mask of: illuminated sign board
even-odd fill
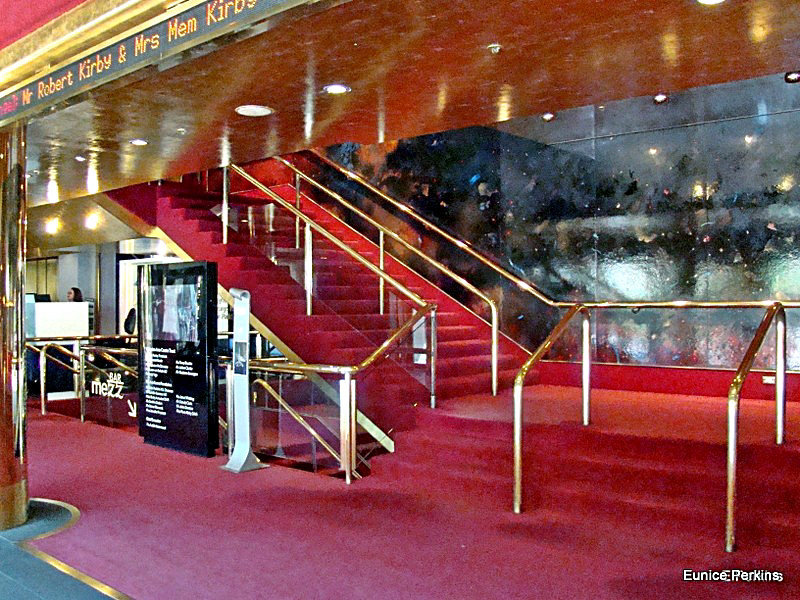
[[[144,66],[155,63],[170,55],[194,45],[294,6],[307,3],[307,0],[213,0],[196,6],[104,48],[36,80],[0,98],[0,125],[12,121],[54,102],[66,99],[114,79]]]

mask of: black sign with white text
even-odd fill
[[[217,275],[215,263],[173,263],[140,266],[138,282],[139,334],[139,431],[146,443],[175,449],[203,456],[213,456],[218,446],[218,409],[216,393],[216,321]]]

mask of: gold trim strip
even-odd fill
[[[81,514],[78,508],[68,503],[61,501],[44,498],[34,497],[29,500],[56,506],[66,509],[70,514],[70,518],[66,523],[55,529],[25,540],[25,542],[31,542],[49,537],[65,531],[75,525],[80,518]]]
[[[21,549],[71,577],[107,596],[116,600],[133,600],[131,597],[100,581],[80,571],[47,553],[34,547],[28,542],[17,544]]]
[[[25,541],[14,544],[24,551],[73,578],[107,596],[119,600],[131,600],[131,597],[74,568],[51,555],[33,546],[31,542],[49,537],[65,531],[75,525],[80,518],[81,512],[74,506],[65,502],[44,498],[32,498],[29,500],[52,505],[66,509],[70,514],[69,520],[54,530],[43,533]]]

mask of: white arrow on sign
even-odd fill
[[[127,402],[129,409],[128,415],[131,417],[136,418],[137,416],[137,403],[128,399]]]

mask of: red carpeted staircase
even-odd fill
[[[133,186],[110,194],[114,200],[152,225],[158,226],[193,259],[218,262],[220,284],[225,288],[239,287],[251,291],[252,313],[307,363],[356,364],[367,356],[410,316],[409,303],[396,315],[379,313],[379,278],[322,236],[314,235],[314,273],[313,316],[305,315],[305,293],[302,284],[302,249],[295,249],[295,217],[277,205],[272,213],[267,207],[271,202],[263,193],[245,190],[235,179],[231,201],[236,230],[229,230],[228,245],[222,245],[221,220],[211,211],[221,203],[221,195],[203,192],[196,186],[166,182],[160,185]],[[438,306],[437,397],[444,399],[470,394],[487,393],[491,391],[490,327],[440,290],[396,260],[387,256],[386,270],[415,293]],[[380,364],[358,382],[358,407],[385,431],[412,428],[414,417],[413,405],[429,403],[429,392],[408,373],[415,365],[399,365],[396,358]],[[314,202],[303,197],[301,211],[374,264],[378,263],[378,247]],[[509,386],[526,353],[507,338],[500,339],[499,380],[501,388]],[[279,195],[294,204],[295,191],[285,167],[259,169],[258,165],[252,168]],[[394,291],[387,285],[387,298]]]

